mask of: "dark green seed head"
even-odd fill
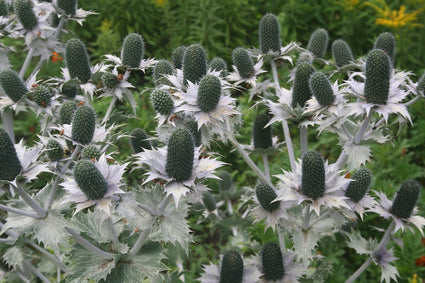
[[[174,107],[174,103],[171,97],[166,91],[159,89],[155,89],[151,94],[151,100],[153,107],[155,111],[162,115],[170,115]]]
[[[297,105],[304,107],[306,102],[312,97],[312,93],[309,86],[309,81],[310,77],[315,71],[314,67],[308,63],[300,63],[296,69],[295,74],[294,84],[293,88],[292,107],[296,109]]]
[[[6,2],[4,0],[0,0],[0,17],[7,17],[9,12],[8,10],[8,6]]]
[[[70,99],[74,99],[78,92],[78,88],[74,86],[70,86],[70,85],[65,84],[62,86],[61,93],[62,94],[66,96],[66,97]]]
[[[390,33],[389,32],[385,32],[380,34],[376,40],[374,45],[374,49],[380,49],[384,51],[388,56],[391,60],[392,64],[394,64],[395,56],[396,44],[396,40],[394,36]]]
[[[411,215],[416,204],[419,198],[421,187],[419,183],[413,179],[409,179],[402,183],[398,191],[396,196],[390,209],[390,213],[394,215],[399,218],[408,219]]]
[[[185,127],[189,130],[192,135],[192,136],[194,143],[195,146],[198,147],[201,145],[201,138],[202,140],[201,132],[202,131],[198,130],[198,123],[195,121],[189,121],[185,123]]]
[[[203,201],[205,208],[209,211],[214,211],[216,208],[216,202],[214,196],[211,192],[207,191],[206,190],[203,194]]]
[[[323,196],[325,192],[325,172],[324,163],[322,158],[320,154],[316,151],[307,151],[302,160],[302,176],[301,193],[306,196],[314,200]]]
[[[369,188],[372,180],[372,175],[371,171],[365,168],[358,170],[352,177],[353,180],[349,183],[345,192],[345,196],[349,198],[353,201],[355,202],[359,202],[364,196]]]
[[[221,264],[220,279],[219,283],[241,283],[243,278],[243,260],[239,252],[235,250],[227,250],[224,255]]]
[[[297,65],[304,63],[312,64],[314,60],[314,57],[311,52],[307,51],[305,51],[301,53],[300,54],[297,61]]]
[[[260,50],[264,55],[270,52],[276,52],[280,53],[281,44],[280,33],[280,26],[278,20],[276,16],[270,13],[268,13],[262,17],[260,22],[259,33],[259,44]]]
[[[192,174],[194,154],[194,143],[192,139],[192,136],[188,130],[184,128],[181,128],[174,130],[169,139],[168,144],[166,166],[166,172],[168,176],[175,179],[176,181],[181,182],[189,179]]]
[[[72,121],[72,140],[79,143],[84,144],[82,145],[88,144],[91,142],[94,134],[96,117],[94,110],[91,107],[83,105],[83,106],[78,107],[74,114]]]
[[[172,75],[173,73],[173,68],[171,64],[166,60],[160,60],[155,64],[153,77],[155,85],[158,86],[169,83],[168,79],[163,75]]]
[[[255,71],[253,61],[247,50],[241,47],[237,47],[239,48],[234,49],[232,55],[232,61],[236,68],[241,78],[246,79],[248,79],[255,75]]]
[[[310,89],[313,95],[314,95],[321,106],[328,106],[332,105],[335,99],[335,96],[330,82],[326,75],[321,72],[317,71],[311,75],[309,80],[310,84]]]
[[[221,75],[224,76],[226,76],[228,72],[227,71],[227,65],[225,61],[221,58],[219,57],[215,57],[217,58],[212,59],[209,64],[209,69],[213,70],[214,71],[221,71]]]
[[[93,160],[91,159],[99,160],[101,154],[98,148],[93,145],[89,145],[85,147],[84,147],[81,153],[81,157],[84,159],[88,159]]]
[[[107,183],[104,177],[96,166],[91,162],[87,160],[79,160],[75,165],[73,171],[74,176],[75,180],[81,191],[85,193],[88,198],[92,200],[97,200],[103,198],[107,191]]]
[[[390,60],[386,53],[380,49],[375,49],[370,52],[367,57],[366,62],[366,72],[365,70],[366,77],[364,91],[365,98],[368,103],[379,104],[383,105],[387,102],[389,94],[391,65]]]
[[[183,61],[183,79],[186,85],[187,81],[194,83],[198,83],[201,79],[201,78],[205,76],[207,72],[207,63],[206,54],[204,49],[201,45],[197,44],[191,44],[186,50],[184,54]]]
[[[0,72],[0,84],[6,95],[10,98],[15,102],[19,101],[28,91],[26,87],[23,82],[15,72],[9,69],[8,70],[4,70]]]
[[[63,10],[67,15],[74,16],[76,12],[77,0],[57,0],[57,4],[59,8]]]
[[[219,180],[218,185],[219,183],[219,190],[221,193],[224,192],[228,191],[232,188],[233,184],[232,178],[229,172],[225,171],[221,171],[218,173],[218,177],[222,180]]]
[[[332,48],[332,55],[336,65],[340,68],[350,63],[350,61],[354,61],[354,58],[351,50],[349,46],[344,40],[340,39],[333,41]]]
[[[260,150],[265,150],[272,147],[273,146],[272,137],[272,130],[271,126],[264,127],[268,124],[270,120],[269,116],[265,113],[262,114],[258,115],[255,119],[253,126],[253,138],[254,148]]]
[[[418,81],[416,89],[419,91],[425,91],[425,72],[424,72]]]
[[[171,59],[173,64],[176,69],[182,69],[183,63],[184,54],[187,48],[186,46],[180,46],[173,50]]]
[[[88,82],[91,78],[91,70],[89,58],[84,43],[80,40],[76,38],[68,40],[65,46],[65,61],[71,78],[79,78],[80,82],[84,84]]]
[[[4,180],[13,181],[20,172],[22,168],[21,164],[17,156],[16,150],[9,136],[6,131],[2,128],[0,128],[0,180]]]
[[[197,99],[197,104],[203,112],[210,112],[215,110],[220,100],[221,94],[221,86],[220,79],[213,75],[205,75],[201,80],[199,84]]]
[[[31,4],[29,0],[15,0],[14,3],[14,9],[16,14],[19,21],[26,30],[31,30],[38,24],[38,20],[34,12]]]
[[[311,52],[315,57],[319,58],[323,58],[325,55],[328,46],[329,38],[328,32],[325,29],[321,28],[314,31],[311,36],[308,43],[307,50]]]
[[[261,253],[262,266],[263,270],[264,278],[270,281],[274,281],[282,279],[284,275],[284,269],[283,258],[281,250],[279,245],[273,242],[268,242],[262,246]]]
[[[101,77],[101,81],[104,86],[109,89],[113,89],[121,82],[117,79],[119,78],[111,72],[104,72]]]
[[[63,103],[60,109],[59,114],[59,123],[62,124],[71,124],[72,119],[75,111],[77,108],[77,103],[74,101],[68,101],[64,103]]]
[[[130,134],[130,142],[133,152],[136,153],[142,152],[146,149],[150,150],[152,147],[150,142],[148,139],[149,137],[145,131],[139,128],[132,130]]]
[[[50,88],[46,86],[36,86],[32,91],[32,95],[34,100],[39,106],[44,107],[48,106],[50,104],[51,94],[52,94]]]
[[[280,207],[280,203],[279,201],[273,202],[277,197],[277,195],[273,188],[271,188],[268,184],[264,183],[261,183],[256,186],[256,196],[262,208],[267,211],[272,212],[276,210]]]
[[[58,161],[64,157],[64,151],[61,145],[57,140],[51,139],[50,139],[47,144],[46,147],[47,155],[50,161]]]
[[[141,35],[135,33],[131,33],[126,36],[123,42],[121,53],[122,64],[129,67],[134,68],[139,67],[140,63],[143,58],[145,52],[145,48],[143,39]]]

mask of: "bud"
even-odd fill
[[[149,137],[144,130],[138,128],[133,130],[132,130],[130,134],[130,142],[133,152],[136,153],[142,152],[146,149],[151,150],[152,147],[150,142],[148,139]]]
[[[183,63],[184,54],[187,48],[186,46],[180,46],[173,50],[171,59],[172,59],[173,64],[176,69],[182,69]]]
[[[155,65],[154,70],[153,77],[155,85],[158,86],[169,83],[168,79],[162,75],[172,75],[173,73],[173,68],[170,63],[166,60],[159,60]]]
[[[331,48],[332,50],[332,55],[335,62],[335,63],[339,69],[340,68],[350,63],[350,61],[354,61],[354,58],[351,50],[349,46],[344,40],[340,39],[334,41]]]
[[[194,145],[191,134],[187,129],[183,128],[178,129],[174,130],[169,139],[168,144],[166,164],[165,170],[169,177],[173,178],[177,181],[180,182],[188,180],[192,176],[194,153]]]
[[[88,82],[91,78],[91,70],[89,58],[84,43],[80,40],[76,38],[68,40],[65,46],[65,58],[66,64],[68,68],[69,74],[71,78],[79,78],[80,82],[84,84]]]
[[[57,0],[57,4],[59,8],[63,10],[67,15],[74,16],[76,12],[77,1],[75,0]]]
[[[380,34],[376,40],[374,45],[374,49],[380,49],[384,51],[388,56],[391,60],[392,64],[394,64],[395,57],[396,41],[395,37],[390,33],[389,32],[385,32]]]
[[[241,256],[238,251],[234,250],[227,250],[224,255],[221,264],[220,279],[219,283],[241,283],[243,278],[243,260]]]
[[[170,115],[174,107],[174,103],[171,97],[166,91],[159,89],[155,89],[151,94],[151,100],[153,107],[155,111],[162,115]]]
[[[413,179],[409,179],[402,183],[397,193],[389,212],[399,218],[408,219],[411,215],[416,204],[419,198],[421,188],[419,183]]]
[[[29,0],[15,0],[14,3],[14,9],[16,14],[19,21],[25,29],[30,31],[31,30],[38,24],[38,20],[34,12],[31,4]]]
[[[213,194],[208,191],[205,191],[203,194],[203,201],[205,208],[209,211],[214,211],[216,208],[216,202]]]
[[[191,44],[186,50],[184,54],[183,61],[183,80],[185,84],[189,81],[193,83],[198,83],[202,77],[206,75],[207,71],[207,61],[205,51],[201,45],[197,44]]]
[[[44,107],[48,106],[50,104],[51,94],[51,90],[46,86],[36,86],[32,91],[32,96],[34,100],[39,106]]]
[[[372,180],[372,175],[371,171],[365,168],[358,170],[352,177],[353,180],[349,183],[345,192],[345,196],[350,198],[351,200],[355,202],[359,202],[364,196],[369,188]]]
[[[219,180],[219,189],[220,193],[222,193],[231,190],[233,183],[232,178],[229,172],[225,171],[220,171],[218,175],[218,177],[222,180]]]
[[[50,139],[46,145],[47,155],[50,161],[57,161],[61,160],[64,156],[64,152],[62,147],[60,143],[57,141],[53,139]]]
[[[101,81],[104,86],[109,89],[113,89],[117,86],[118,86],[120,82],[118,79],[118,77],[111,72],[104,72],[101,77]]]
[[[74,99],[78,92],[78,88],[74,86],[69,86],[71,85],[64,84],[61,89],[61,94],[65,95],[68,99]]]
[[[390,69],[391,69],[389,57],[380,49],[375,49],[370,52],[367,57],[366,62],[366,69],[365,73],[366,77],[364,91],[365,98],[368,103],[379,104],[385,105],[388,99],[389,94],[390,82]]]
[[[308,63],[300,63],[296,69],[294,82],[293,89],[292,103],[292,107],[295,108],[299,105],[299,106],[304,107],[306,102],[312,97],[312,94],[309,85],[309,81],[310,77],[315,71],[314,67]]]
[[[309,80],[311,93],[315,96],[318,102],[321,106],[328,106],[332,105],[335,99],[335,96],[330,82],[326,75],[321,72],[317,71],[311,75]]]
[[[71,124],[72,119],[75,111],[76,111],[77,107],[77,103],[74,101],[68,101],[63,103],[59,111],[59,123],[62,124]]]
[[[198,92],[197,97],[197,104],[203,112],[210,112],[215,110],[220,100],[221,94],[221,84],[220,79],[213,75],[205,75],[201,80],[199,84]]]
[[[4,70],[0,72],[0,84],[3,90],[7,96],[15,102],[19,101],[28,91],[26,87],[23,82],[15,72],[9,69],[8,70]]]
[[[246,79],[248,79],[255,75],[255,71],[253,61],[247,50],[241,47],[237,47],[239,48],[234,49],[232,55],[232,61],[236,68],[241,78]]]
[[[0,180],[4,180],[13,181],[20,172],[22,168],[21,164],[18,158],[15,147],[6,131],[2,128],[0,128]]]
[[[280,53],[281,46],[280,31],[280,26],[278,20],[274,14],[268,13],[262,17],[260,22],[259,35],[259,41],[260,51],[264,54],[271,52],[276,53]]]
[[[321,28],[314,31],[311,36],[308,43],[307,50],[311,52],[315,57],[319,58],[323,58],[325,55],[328,45],[329,37],[328,33],[325,29]]]
[[[219,57],[215,57],[217,58],[212,59],[209,64],[209,69],[210,69],[214,71],[221,71],[221,76],[223,76],[223,77],[227,75],[227,65],[225,61],[221,58]]]
[[[302,176],[301,193],[306,196],[314,200],[324,196],[325,190],[325,172],[324,163],[322,158],[320,154],[316,151],[309,151],[304,154],[302,161]]]
[[[265,126],[269,123],[270,119],[269,116],[265,113],[258,115],[255,119],[253,126],[253,138],[254,148],[258,150],[265,150],[272,147],[273,146],[272,137],[272,130],[271,126]]]
[[[263,209],[269,212],[272,212],[276,210],[280,207],[280,202],[278,201],[273,202],[277,197],[277,195],[273,188],[268,185],[269,184],[263,183],[261,183],[256,186],[256,196],[260,204]]]
[[[281,250],[279,245],[273,242],[268,242],[262,246],[261,253],[262,267],[265,279],[269,281],[276,281],[282,279],[284,275],[284,269],[283,258]]]
[[[8,11],[8,7],[7,3],[3,0],[0,0],[0,17],[7,17],[9,12]]]
[[[314,58],[313,54],[309,51],[305,51],[301,53],[300,54],[297,61],[297,65],[299,65],[303,63],[313,64]]]
[[[143,39],[141,35],[135,33],[131,33],[126,36],[123,42],[121,53],[122,64],[129,67],[134,68],[139,67],[140,63],[143,58],[145,50],[144,43]]]
[[[95,124],[96,118],[94,110],[91,107],[83,105],[83,106],[78,107],[74,114],[72,121],[72,140],[79,143],[83,144],[88,144],[92,141],[95,129]]]
[[[104,177],[96,166],[91,162],[87,160],[79,160],[75,165],[73,170],[73,174],[76,182],[78,186],[81,190],[89,199],[94,200],[102,199],[107,192],[107,183]]]
[[[81,157],[84,159],[86,159],[93,160],[91,159],[99,160],[101,154],[98,148],[93,145],[89,145],[85,147],[84,147],[81,153]]]

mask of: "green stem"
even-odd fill
[[[18,182],[16,182],[16,186],[13,184],[11,184],[14,189],[22,198],[37,214],[39,219],[42,219],[47,217],[47,211],[45,210],[29,196]]]
[[[12,109],[11,109],[7,107],[6,109],[5,107],[1,113],[2,122],[4,130],[7,132],[13,144],[14,142],[15,144],[15,138],[13,120],[13,113]]]
[[[27,211],[22,210],[7,206],[0,204],[0,210],[1,210],[17,214],[24,216],[25,216],[37,219],[39,216],[38,214],[33,212]]]
[[[85,239],[76,232],[71,228],[69,227],[65,227],[65,229],[71,236],[76,242],[97,256],[105,260],[113,260],[115,255],[102,250],[94,245],[92,243]]]
[[[307,126],[303,126],[301,125],[299,126],[300,142],[300,148],[301,154],[300,152],[301,158],[308,150],[308,135]]]
[[[28,52],[22,67],[19,73],[19,77],[23,80],[23,79],[31,61],[32,57],[33,57],[34,49],[35,48],[31,47]]]
[[[113,96],[106,113],[102,121],[102,123],[104,123],[108,121],[113,109],[114,109],[116,101],[117,101],[117,97],[115,95]]]
[[[268,156],[266,152],[263,152],[262,157],[263,157],[264,171],[266,178],[267,176],[268,182],[271,182],[270,170],[269,167]]]
[[[108,216],[105,221],[106,221],[107,226],[110,233],[112,237],[112,241],[111,246],[112,250],[116,250],[116,248],[119,242],[117,233],[114,227],[114,225],[110,216]]]
[[[28,266],[29,270],[35,274],[42,282],[47,283],[51,283],[51,281],[47,278],[35,267],[31,264],[29,260],[25,260],[24,263],[24,265]]]

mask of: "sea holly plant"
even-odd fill
[[[425,219],[418,215],[417,204],[422,188],[415,179],[404,180],[394,197],[374,185],[374,173],[368,168],[373,157],[372,145],[391,142],[390,130],[412,122],[408,107],[423,97],[424,76],[414,83],[411,73],[394,68],[396,41],[391,32],[378,35],[368,54],[355,59],[346,41],[339,39],[331,44],[332,59],[327,58],[330,36],[324,27],[314,30],[306,47],[292,41],[283,46],[278,18],[270,12],[259,21],[259,48],[236,47],[232,53],[231,71],[222,57],[209,58],[206,46],[197,43],[177,47],[166,59],[145,58],[146,45],[142,34],[130,33],[123,39],[121,55],[106,54],[94,65],[84,42],[78,38],[63,36],[69,21],[81,22],[92,13],[78,8],[77,1],[0,1],[1,35],[23,41],[27,54],[22,66],[9,66],[0,72],[0,107],[2,122],[0,129],[0,254],[3,260],[1,279],[10,282],[142,282],[174,282],[178,281],[221,282],[298,282],[323,281],[331,272],[330,263],[320,254],[319,247],[337,235],[365,261],[346,280],[353,283],[373,263],[380,268],[382,282],[399,279],[394,244],[403,244],[396,236],[407,230],[423,235]],[[195,246],[202,247],[210,243],[198,242],[200,225],[210,233],[220,230],[215,255],[202,260],[196,278],[190,278],[187,273]],[[34,142],[23,138],[16,143],[15,126],[21,111],[39,118],[40,130]],[[340,155],[334,160],[308,139],[314,134],[320,139],[324,133],[334,136],[337,142],[331,146],[339,149]],[[45,76],[43,70],[48,59],[64,58],[64,66],[56,77]],[[238,154],[251,172],[240,175],[233,167],[238,162],[226,158],[231,154]],[[367,227],[366,216],[374,214],[390,222],[387,226]],[[150,110],[155,121],[133,128],[123,123],[145,117]],[[152,81],[143,85],[133,75],[139,72],[152,74]],[[273,236],[268,239],[255,238],[247,225]],[[100,100],[109,103],[104,115],[99,109]],[[147,97],[148,104],[141,107],[136,96]],[[373,237],[364,236],[377,227]],[[290,70],[282,77],[280,70]],[[284,156],[286,162],[273,157]]]

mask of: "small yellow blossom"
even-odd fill
[[[163,8],[168,4],[168,0],[152,0],[152,2],[154,2],[156,7]]]
[[[358,5],[359,7],[361,3],[361,0],[339,0],[335,1],[336,4],[341,5],[344,9],[349,11],[352,10],[358,9]]]
[[[415,273],[412,278],[411,281],[411,283],[417,283],[417,274]]]

